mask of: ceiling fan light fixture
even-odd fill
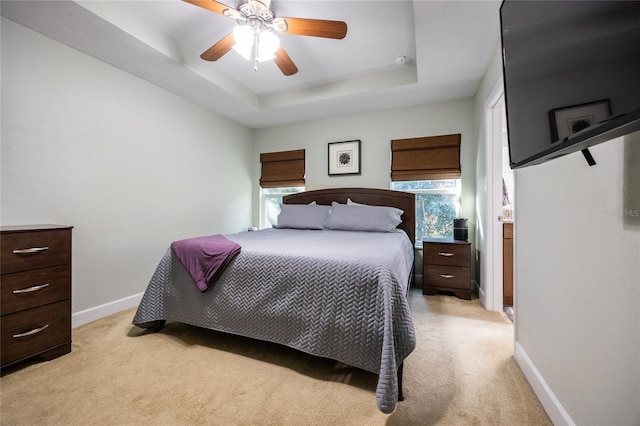
[[[269,31],[255,31],[247,25],[242,26],[237,26],[233,31],[233,36],[235,43],[233,49],[246,59],[251,60],[252,54],[256,48],[255,44],[257,43],[257,56],[255,59],[260,62],[275,58],[275,53],[280,45],[280,41],[278,37]]]
[[[299,72],[297,67],[280,43],[277,34],[297,35],[335,39],[343,39],[347,33],[347,26],[346,22],[320,19],[288,17],[284,18],[276,18],[275,10],[271,0],[236,0],[234,9],[216,0],[182,0],[188,3],[236,20],[238,27],[233,32],[228,34],[200,55],[203,60],[216,61],[231,50],[235,50],[248,60],[253,60],[253,68],[257,71],[257,62],[273,59],[276,65],[285,76],[289,76]]]
[[[236,26],[233,31],[233,37],[236,44],[232,48],[241,55],[248,60],[251,60],[251,51],[252,53],[254,35],[253,31],[250,27],[246,26]]]
[[[261,61],[269,60],[275,58],[275,53],[280,45],[280,41],[278,37],[272,33],[268,31],[264,31],[260,33],[259,41],[258,56],[258,60]]]

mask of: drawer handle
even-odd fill
[[[440,277],[448,279],[453,278],[454,278],[454,275],[446,274],[439,274]]]
[[[447,257],[451,257],[455,255],[454,253],[446,252],[439,252],[438,254],[441,256]]]
[[[21,333],[15,334],[14,333],[13,338],[18,338],[30,336],[38,333],[43,331],[50,326],[47,323],[46,325]]]
[[[41,290],[45,288],[49,287],[49,283],[44,283],[46,284],[36,285],[22,289],[13,290],[13,294],[18,294],[29,293]]]
[[[42,252],[50,249],[47,245],[46,247],[36,247],[21,249],[17,249],[13,250],[13,254],[30,254]]]

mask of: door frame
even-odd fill
[[[484,294],[481,294],[481,302],[486,309],[496,311],[503,311],[503,265],[502,242],[503,238],[502,217],[502,127],[504,100],[503,81],[501,77],[494,87],[485,104],[485,162],[486,182],[485,233],[484,238],[485,252],[483,265],[481,265]]]

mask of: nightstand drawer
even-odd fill
[[[470,252],[468,244],[442,243],[433,243],[432,242],[423,245],[424,255],[425,262],[432,264],[445,265],[468,266],[470,262]]]
[[[0,250],[1,268],[2,274],[5,274],[53,266],[71,264],[71,229],[66,229],[23,232],[3,232]]]
[[[2,365],[23,359],[71,342],[71,330],[70,299],[55,303],[8,315],[2,316],[0,325],[2,350],[1,357]]]
[[[425,266],[424,277],[428,286],[461,289],[466,290],[470,290],[470,271],[469,267],[453,266],[437,265],[427,264]]]
[[[35,269],[35,270],[2,275],[0,294],[1,299],[0,312],[4,315],[47,304],[71,298],[71,264],[49,268]]]

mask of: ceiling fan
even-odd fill
[[[214,0],[183,0],[183,1],[236,20],[238,24],[234,31],[226,36],[200,55],[202,59],[209,61],[216,61],[233,49],[237,51],[248,59],[253,58],[254,67],[256,71],[258,62],[272,58],[284,75],[289,76],[299,72],[297,67],[279,42],[278,38],[274,33],[339,39],[343,39],[347,33],[347,23],[340,21],[285,17],[276,17],[271,0],[237,0],[235,9]]]

